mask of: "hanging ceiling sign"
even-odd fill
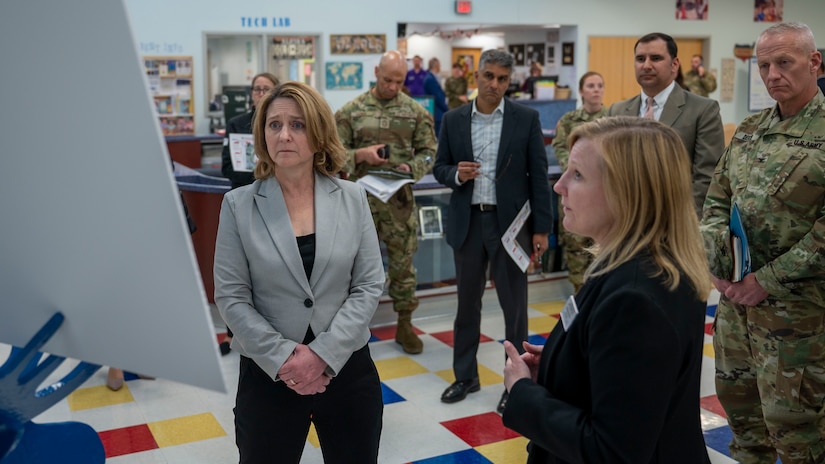
[[[314,58],[314,41],[312,37],[292,36],[280,36],[273,37],[270,46],[270,55],[275,59],[310,59]]]

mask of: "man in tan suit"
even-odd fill
[[[697,215],[701,217],[703,204],[715,166],[725,148],[724,131],[717,101],[687,92],[673,82],[680,65],[677,55],[677,44],[671,36],[661,33],[651,33],[640,38],[635,45],[635,69],[636,79],[642,89],[641,94],[612,105],[607,114],[611,116],[620,115],[639,116],[655,119],[671,127],[681,136],[691,160],[693,189],[693,194]]]

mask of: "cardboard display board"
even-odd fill
[[[0,127],[4,147],[3,168],[0,172],[0,265],[3,271],[0,280],[0,342],[22,347],[57,310],[67,318],[43,351],[225,392],[215,335],[166,146],[160,132],[142,65],[122,0],[81,0],[70,2],[49,2],[42,0],[8,0],[0,17],[0,60],[26,72],[6,73],[0,92],[0,101],[9,115]],[[107,106],[89,105],[93,94],[97,103],[109,102]]]

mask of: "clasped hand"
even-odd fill
[[[529,378],[536,382],[537,378],[537,374],[543,346],[539,345],[534,345],[525,341],[521,343],[525,351],[520,355],[514,345],[509,341],[504,341],[504,347],[508,358],[505,364],[504,373],[504,384],[507,391],[509,392],[514,384],[519,380],[525,378]]]
[[[742,305],[751,306],[757,305],[767,298],[769,294],[759,283],[754,274],[751,273],[744,276],[742,280],[734,283],[729,280],[725,280],[712,277],[713,284],[721,294],[725,295],[729,300]]]
[[[325,372],[327,365],[323,360],[306,345],[299,344],[278,372],[278,376],[286,385],[297,393],[303,395],[310,395],[324,392],[331,379]]]

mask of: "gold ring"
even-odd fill
[[[289,381],[291,385],[294,385],[292,386],[296,385],[296,382],[292,379],[290,379]]]

